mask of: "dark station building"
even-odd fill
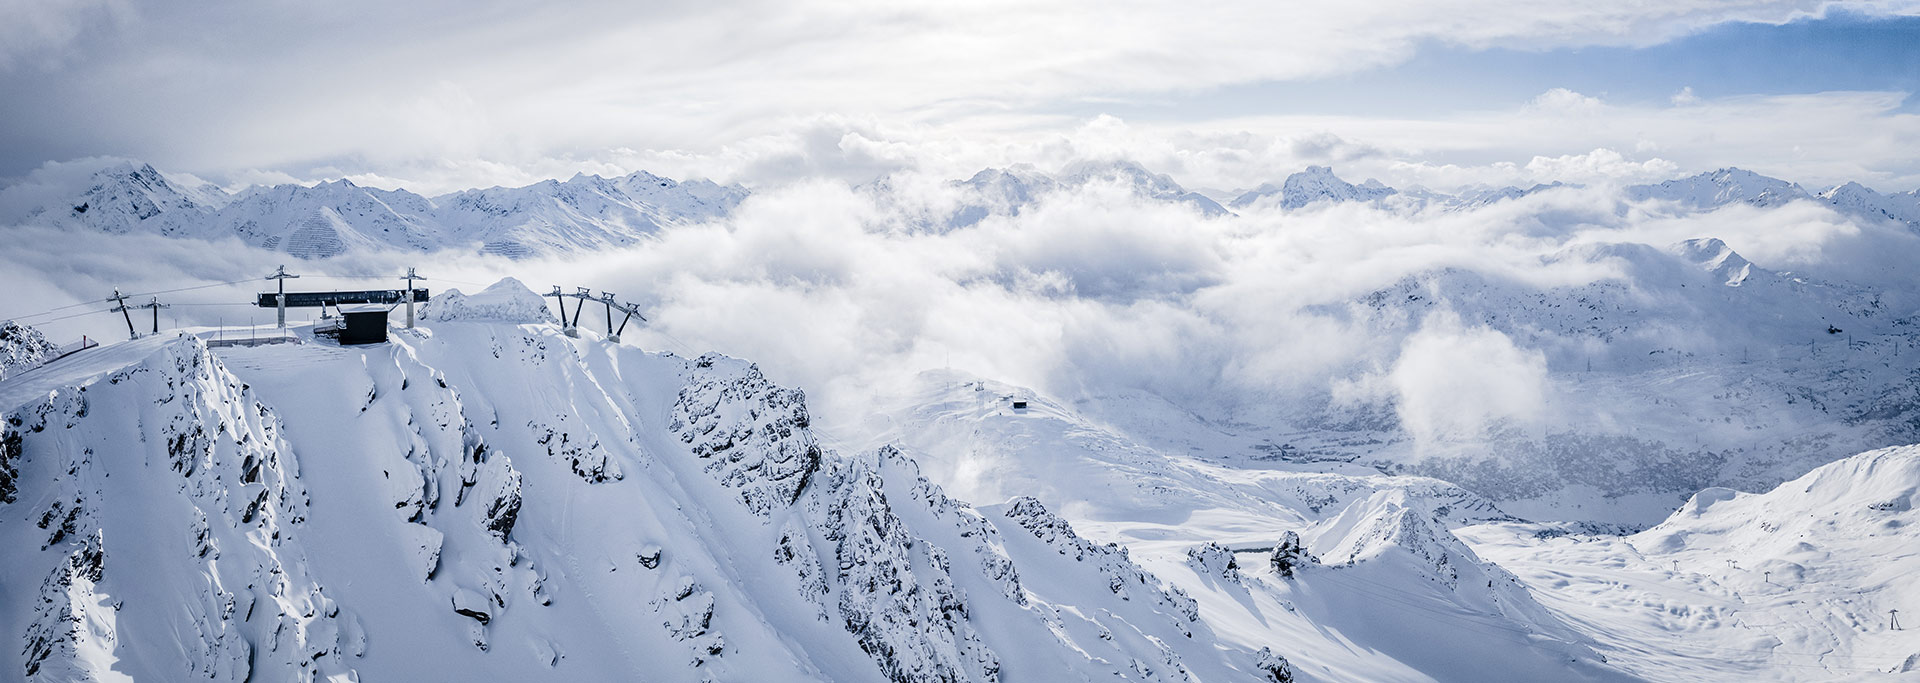
[[[331,327],[316,327],[314,333],[336,337],[341,345],[350,345],[383,343],[387,341],[388,315],[394,307],[407,301],[409,291],[404,289],[388,290],[324,291],[259,293],[257,305],[263,308],[276,308],[282,305],[281,296],[285,298],[284,305],[289,308],[336,308],[341,314],[340,320]],[[423,303],[429,300],[430,294],[426,288],[416,288],[410,291],[413,303]]]
[[[339,327],[339,344],[346,345],[382,343],[387,342],[387,317],[391,307],[379,304],[340,307],[342,320]]]

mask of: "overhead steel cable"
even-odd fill
[[[93,311],[89,311],[67,315],[40,321],[39,324],[43,324],[53,322],[103,313],[115,312],[116,308],[107,308]]]
[[[247,279],[152,291],[130,293],[123,295],[128,298],[166,294],[228,286],[263,280],[263,278],[249,278]],[[26,321],[77,307],[112,302],[112,297],[96,300],[85,301],[58,307],[35,313],[17,316],[0,316],[0,320]],[[65,319],[76,315],[42,321],[42,323]]]

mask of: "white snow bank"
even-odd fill
[[[555,319],[547,309],[544,299],[515,278],[506,277],[478,293],[470,296],[457,289],[450,289],[433,298],[424,307],[423,318],[428,321],[449,322],[469,322],[480,321],[522,323],[555,323]]]

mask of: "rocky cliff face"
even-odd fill
[[[46,339],[42,333],[32,327],[21,325],[13,321],[0,322],[0,380],[36,367],[58,353],[58,348]]]
[[[1070,669],[1163,672],[1167,680],[1185,680],[1189,674],[1167,641],[1209,634],[1199,623],[1195,604],[1131,562],[1122,548],[1092,544],[1033,499],[1013,500],[998,514],[986,514],[949,497],[921,475],[910,457],[891,446],[850,459],[822,451],[809,431],[804,395],[768,383],[755,366],[712,354],[692,361],[671,413],[670,427],[712,478],[739,496],[736,502],[758,517],[784,518],[769,554],[793,575],[817,619],[844,630],[890,682],[1001,681],[1004,656],[1025,662],[1035,644],[1011,636],[1021,630],[1048,634],[1045,647],[1085,653]],[[1039,593],[1021,582],[1019,566],[1079,585],[1105,588],[1066,599],[1079,605],[1115,602],[1138,604],[1131,630],[1157,634],[1144,654],[1116,644],[1104,619],[1081,616],[1087,623],[1071,624],[1053,603],[1065,596]],[[1015,561],[1002,534],[1023,536],[1039,543],[1040,557]],[[1018,614],[1019,626],[1002,623],[1000,633],[983,631],[978,624],[984,615]],[[1106,634],[1089,641],[1074,637],[1072,625]],[[1032,675],[1027,665],[1013,664],[1020,674]]]

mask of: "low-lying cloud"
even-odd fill
[[[1861,262],[1887,270],[1864,280],[1895,295],[1913,287],[1896,277],[1920,250],[1905,228],[1856,222],[1812,203],[1684,215],[1656,205],[1623,204],[1609,189],[1562,188],[1467,211],[1392,212],[1356,204],[1314,205],[1297,212],[1258,210],[1208,219],[1180,203],[1140,199],[1119,186],[1096,183],[1042,198],[1016,215],[995,215],[968,227],[944,230],[922,219],[963,203],[945,181],[900,176],[893,195],[828,181],[799,182],[757,193],[722,223],[667,228],[638,248],[519,262],[472,255],[376,253],[288,264],[297,288],[393,286],[405,266],[419,266],[430,287],[471,289],[510,274],[536,288],[589,286],[641,304],[653,322],[626,335],[630,343],[686,354],[715,350],[755,360],[776,380],[807,388],[825,417],[853,425],[871,396],[926,369],[949,367],[1071,398],[1140,389],[1225,418],[1295,419],[1302,407],[1340,401],[1388,411],[1413,437],[1434,441],[1473,440],[1503,426],[1525,427],[1553,418],[1556,376],[1595,354],[1592,340],[1481,312],[1471,300],[1442,301],[1436,312],[1409,305],[1406,297],[1459,297],[1478,290],[1429,287],[1426,278],[1471,276],[1470,285],[1521,296],[1615,281],[1645,301],[1648,330],[1720,324],[1691,318],[1680,288],[1720,286],[1703,270],[1662,251],[1684,238],[1719,237],[1760,265],[1838,280],[1853,279]],[[123,291],[149,291],[261,277],[288,257],[240,245],[16,227],[1,230],[0,287],[11,293],[0,315],[31,313]],[[262,282],[167,294],[162,326],[271,319],[271,312],[245,306]],[[59,338],[124,335],[124,322],[104,314],[54,321],[66,312],[31,319]],[[1739,330],[1700,330],[1698,345],[1765,343],[1714,336]],[[1698,280],[1632,281],[1656,271]],[[1596,249],[1624,243],[1654,250]]]

